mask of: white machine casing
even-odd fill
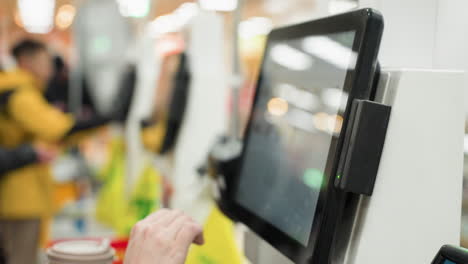
[[[227,129],[228,119],[226,104],[229,94],[227,69],[221,65],[226,65],[223,48],[224,44],[223,31],[224,24],[221,16],[215,12],[203,10],[194,17],[188,29],[190,35],[187,51],[190,68],[192,76],[190,88],[190,94],[187,104],[186,114],[174,152],[174,167],[171,179],[177,191],[171,202],[171,206],[187,213],[200,223],[204,222],[214,206],[211,196],[211,190],[207,180],[200,179],[197,169],[203,165],[204,159],[218,136],[223,134]]]
[[[344,264],[378,264],[413,263],[430,264],[433,258],[442,245],[447,244],[459,245],[460,235],[462,196],[463,148],[464,128],[464,89],[465,72],[457,71],[399,69],[382,71],[376,100],[393,107],[373,196],[361,199]],[[247,256],[253,263],[264,264],[285,264],[292,263],[263,241],[254,249],[247,250]],[[257,244],[253,240],[260,239],[250,237],[245,241],[252,243],[245,248]]]
[[[376,100],[393,107],[373,196],[362,198],[353,231],[345,263],[367,264],[376,263],[383,264],[406,263],[430,263],[440,247],[445,244],[459,245],[460,241],[460,234],[462,199],[463,148],[464,128],[464,91],[465,73],[457,71],[421,70],[402,69],[400,70],[385,70],[382,76]]]

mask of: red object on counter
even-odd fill
[[[116,264],[123,264],[123,260],[125,255],[125,252],[128,246],[128,239],[116,239],[111,242],[112,249],[113,247],[116,252],[116,254],[117,260],[113,263]]]

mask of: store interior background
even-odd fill
[[[241,89],[240,104],[241,119],[245,124],[245,117],[249,110],[252,97],[253,87],[260,61],[266,34],[274,27],[305,21],[328,14],[338,13],[362,6],[371,1],[341,0],[244,0],[241,23],[238,31],[243,74],[248,83]],[[56,51],[63,56],[68,64],[73,67],[77,56],[74,44],[73,24],[77,10],[89,0],[0,0],[0,55],[3,60],[8,60],[7,55],[10,45],[27,36],[40,39],[48,43]],[[174,11],[184,5],[187,15],[191,12],[194,2],[179,0],[100,0],[104,1],[116,1],[130,28],[130,39],[136,39],[149,27],[153,27],[157,30],[172,32],[175,22],[173,17]],[[455,32],[445,35],[439,32],[438,36],[443,36],[461,46],[466,46],[462,53],[447,50],[447,56],[438,54],[438,58],[420,56],[409,62],[395,61],[400,58],[383,58],[385,66],[394,66],[468,69],[468,30],[468,19],[462,23],[458,23],[456,28],[463,28],[464,32]],[[83,209],[95,200],[91,199],[82,203],[70,202],[57,217],[53,229],[53,238],[58,239],[65,237],[107,234],[109,230],[91,221],[83,234],[77,226],[76,218],[87,218],[88,216],[81,216]],[[462,246],[468,247],[468,126],[467,124],[464,149],[465,155],[463,211],[462,220]],[[225,23],[224,39],[228,70],[232,70],[232,42],[233,14],[229,4],[236,0],[226,1],[226,11],[219,12],[223,16]],[[34,23],[48,16],[53,16],[53,28],[32,29],[40,32],[31,33],[24,20],[28,17]],[[424,9],[428,6],[425,1],[418,0],[404,1],[397,0],[402,6],[407,5],[422,12],[433,12]],[[405,45],[406,36],[403,31],[401,39],[394,35],[384,38],[383,49],[388,49],[391,44],[400,42],[400,47]],[[106,35],[96,37],[93,43],[96,49],[109,49]],[[165,42],[176,46],[180,44],[172,34],[168,32]],[[436,45],[445,45],[435,40],[430,43],[416,43],[425,47]],[[447,8],[453,8],[458,5],[468,5],[459,1],[446,1],[454,4]],[[206,0],[206,2],[217,2],[222,0]],[[19,2],[25,2],[21,11]],[[95,23],[99,23],[100,17],[95,17]],[[417,18],[414,24],[418,24]]]

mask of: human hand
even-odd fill
[[[162,209],[157,212],[149,216],[135,225],[132,230],[129,246],[125,258],[125,264],[184,264],[187,256],[189,247],[193,243],[200,245],[204,243],[202,231],[202,227],[187,215],[180,211],[174,210]]]
[[[52,148],[45,146],[47,145],[41,144],[35,144],[33,147],[35,151],[39,162],[44,163],[48,163],[52,161],[57,157],[58,153],[57,151]]]
[[[164,206],[168,206],[170,203],[170,201],[175,191],[173,184],[165,177],[164,176],[162,181],[163,191],[163,195],[162,199],[163,203]]]

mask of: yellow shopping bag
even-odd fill
[[[96,207],[96,217],[98,221],[117,230],[119,229],[119,221],[126,213],[126,209],[127,203],[125,197],[125,188],[124,184],[125,178],[125,161],[124,144],[123,139],[119,138],[111,141],[110,145],[108,162],[100,174],[100,178],[103,182],[103,185],[98,196]]]
[[[151,165],[150,161],[147,161],[147,165],[144,169],[139,179],[131,196],[128,206],[126,224],[120,231],[122,235],[128,235],[130,232],[134,224],[143,219],[150,214],[161,208],[162,190],[162,179],[158,171]]]
[[[101,176],[104,182],[98,197],[96,209],[96,216],[98,221],[114,229],[118,235],[124,237],[128,236],[134,224],[146,217],[146,216],[160,208],[162,197],[162,182],[160,174],[148,160],[131,194],[130,199],[126,199],[125,190],[126,179],[125,178],[125,151],[123,139],[115,139],[110,146],[110,159],[104,170],[102,171]]]
[[[244,263],[244,257],[237,245],[235,240],[234,225],[227,217],[222,214],[216,206],[214,206],[204,226],[204,232],[205,244],[202,246],[192,246],[189,252],[186,264],[240,264]]]

